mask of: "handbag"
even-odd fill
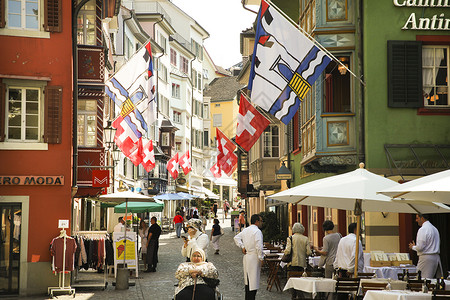
[[[292,236],[289,237],[291,241],[291,249],[289,254],[284,254],[281,259],[282,262],[289,263],[292,261]]]
[[[202,278],[206,284],[207,285],[211,288],[214,289],[220,284],[220,280],[215,278],[202,277]]]

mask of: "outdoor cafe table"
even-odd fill
[[[403,270],[407,270],[411,273],[416,273],[416,266],[412,266],[392,267],[377,267],[365,266],[363,271],[366,273],[374,273],[376,274],[378,278],[390,278],[395,280],[398,279],[398,273],[403,273]]]
[[[388,291],[384,290],[382,291],[374,290],[370,290],[365,293],[363,300],[431,300],[432,298],[431,293],[414,292],[410,291],[400,290],[394,290]]]
[[[302,291],[304,292],[311,293],[313,298],[315,297],[317,293],[322,292],[334,292],[335,290],[336,280],[328,278],[314,277],[291,277],[287,282],[283,290],[284,291],[294,288],[296,290]]]

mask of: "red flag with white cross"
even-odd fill
[[[215,178],[220,178],[221,176],[221,171],[222,173],[220,165],[216,162],[210,169],[210,170]]]
[[[248,152],[255,143],[266,128],[271,122],[265,117],[247,100],[243,94],[241,94],[239,108],[238,120],[236,134],[236,142],[244,149]]]
[[[189,150],[179,158],[179,164],[183,170],[184,174],[187,175],[192,169],[191,165],[190,160]]]
[[[168,161],[167,165],[167,169],[170,174],[173,178],[173,179],[177,179],[178,175],[179,160],[178,153],[177,153]]]
[[[142,137],[138,140],[136,149],[131,153],[128,157],[135,166],[139,166],[139,164],[141,164],[143,157],[143,146]]]
[[[150,140],[144,145],[143,150],[143,156],[142,165],[147,172],[150,172],[155,166],[155,161],[154,150],[152,140]]]

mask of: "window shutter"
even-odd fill
[[[45,0],[44,3],[44,11],[45,17],[44,30],[50,32],[61,32],[62,30],[62,21],[61,17],[62,5],[62,0]]]
[[[44,131],[45,129],[44,138],[44,142],[51,144],[60,144],[62,141],[62,86],[47,86],[45,89],[45,110]]]
[[[0,28],[4,28],[6,24],[6,15],[5,4],[5,0],[0,0]]]
[[[5,84],[0,82],[0,142],[3,142],[5,138],[5,117],[6,111],[5,113],[6,105],[6,86]]]
[[[395,108],[417,108],[423,106],[422,79],[422,43],[417,41],[388,41],[388,106]]]

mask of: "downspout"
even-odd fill
[[[125,27],[124,25],[126,21],[132,19],[132,15],[131,13],[130,17],[122,20],[122,44],[123,42],[122,56],[126,57],[125,56],[125,35],[126,37],[125,32]]]
[[[258,14],[258,12],[256,12],[246,7],[245,6],[245,0],[242,0],[241,2],[242,6],[244,9],[253,13]]]
[[[73,150],[72,159],[72,176],[71,199],[71,212],[70,216],[71,232],[73,232],[74,226],[73,218],[74,202],[74,197],[78,189],[77,182],[78,155],[77,134],[77,118],[78,110],[77,112],[78,96],[78,67],[77,26],[77,22],[78,14],[81,9],[89,0],[81,0],[81,3],[76,4],[77,1],[72,1],[72,55],[73,88],[72,95],[73,99],[72,108],[73,113],[72,116],[72,146]]]
[[[364,93],[365,85],[363,84],[363,80],[360,80],[360,86],[358,96],[359,99],[358,104],[358,123],[359,133],[358,142],[359,146],[358,157],[358,163],[363,162],[365,163],[365,115],[364,108],[365,110],[364,99]],[[359,0],[359,6],[358,10],[359,14],[358,35],[359,42],[358,53],[359,71],[360,79],[362,79],[364,75],[364,60],[363,49],[364,45],[363,34],[363,0]]]
[[[156,25],[160,23],[164,20],[164,15],[161,15],[161,20],[158,21],[153,24],[153,37],[156,42]],[[159,73],[157,77],[156,75],[156,99],[159,101],[158,97],[159,93]],[[165,49],[164,48],[162,53],[159,57],[155,57],[156,60],[157,58],[157,62],[155,65],[155,66],[159,66],[159,58],[163,56],[165,53],[164,54]],[[157,131],[157,126],[155,126],[155,130],[154,134],[156,138],[157,133],[158,135],[158,146],[160,146],[159,144],[160,140],[159,139],[159,135],[156,131]],[[159,118],[159,114],[158,105],[156,107],[157,111],[156,118],[156,123]]]

